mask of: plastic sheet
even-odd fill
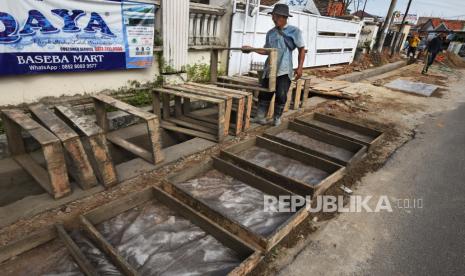
[[[290,130],[285,130],[275,135],[278,137],[285,140],[302,146],[308,148],[312,149],[325,154],[331,157],[333,157],[347,162],[353,157],[354,153],[343,148],[338,147],[309,137],[298,132]]]
[[[98,225],[97,228],[100,232],[141,275],[224,275],[242,263],[236,253],[223,245],[217,240],[189,221],[177,215],[171,210],[157,202],[149,202],[141,206],[128,211]],[[110,268],[104,275],[115,275]]]
[[[267,236],[293,215],[290,213],[264,212],[264,193],[216,170],[211,170],[202,176],[176,185],[188,192],[194,197],[202,200],[211,208],[249,228],[260,235]]]
[[[329,175],[327,172],[314,167],[308,166],[303,163],[260,147],[255,146],[237,154],[241,157],[251,162],[286,176],[303,182],[312,185],[316,185]]]

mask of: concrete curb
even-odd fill
[[[407,61],[399,61],[397,62],[388,64],[383,66],[370,69],[362,71],[363,72],[355,72],[348,74],[342,75],[335,78],[333,79],[338,80],[353,82],[357,82],[374,76],[383,74],[390,71],[398,69],[407,65]]]

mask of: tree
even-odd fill
[[[360,8],[361,6],[362,8],[365,0],[343,0],[346,11],[346,13],[349,13],[351,9],[351,4],[353,8],[354,13],[355,12],[357,12]]]

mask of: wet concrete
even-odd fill
[[[326,123],[321,121],[310,119],[306,119],[308,120],[303,120],[310,123],[316,126],[341,134],[354,139],[368,143],[372,142],[374,139],[374,137],[362,134],[353,130]]]
[[[221,243],[185,218],[176,215],[174,211],[155,201],[147,203],[137,208],[132,209],[98,225],[97,228],[109,243],[113,245],[128,262],[142,275],[224,275],[239,265],[241,261],[234,251],[226,247]],[[99,254],[87,256],[95,263],[102,263],[98,273],[108,275],[115,275],[112,267],[107,265]],[[95,250],[86,250],[91,253]]]
[[[269,235],[289,218],[293,215],[290,213],[264,212],[264,193],[216,170],[211,170],[201,176],[182,183],[177,184],[177,186],[188,192],[194,197],[203,201],[211,208],[249,228],[254,232],[263,236]]]
[[[284,130],[275,136],[285,140],[307,148],[312,149],[319,152],[327,155],[334,158],[347,162],[353,157],[354,153],[343,148],[338,147],[312,138],[295,131],[291,130]]]
[[[31,250],[12,260],[7,262],[0,267],[0,275],[23,276],[39,275],[72,276],[84,275],[79,269],[77,265],[69,254],[64,244],[59,240],[55,240]]]
[[[317,185],[324,179],[329,176],[328,172],[316,168],[295,160],[273,152],[261,147],[254,146],[242,152],[238,153],[238,156],[255,164],[299,181],[312,185]]]

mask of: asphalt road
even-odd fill
[[[329,222],[296,257],[292,263],[281,271],[280,275],[460,275],[465,276],[465,104],[457,109],[433,116],[417,129],[416,137],[401,148],[396,153],[381,170],[365,177],[356,193],[362,195],[370,195],[377,196],[386,195],[395,202],[393,212],[375,213],[346,213]],[[414,202],[421,202],[423,208],[413,207]]]

